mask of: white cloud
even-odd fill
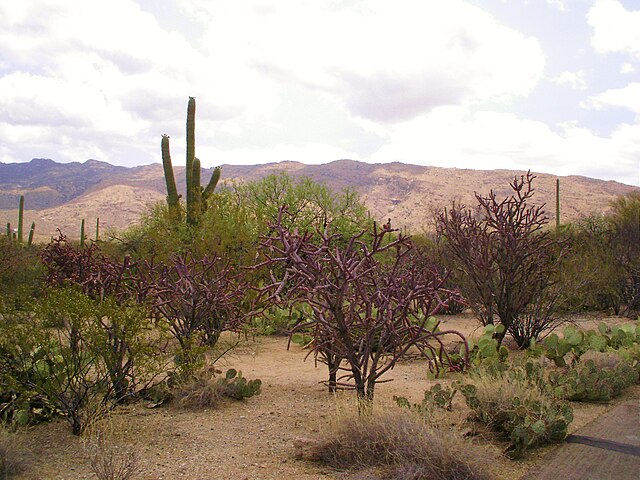
[[[567,11],[567,4],[566,6],[567,1],[565,0],[546,0],[548,5],[549,5],[563,12]]]
[[[593,27],[593,35],[591,41],[593,46],[598,53],[622,52],[630,54],[640,59],[640,10],[629,11],[617,0],[597,0],[595,4],[589,11],[587,17],[589,25]]]
[[[635,73],[636,70],[633,64],[626,62],[621,66],[620,73],[623,74],[628,74]]]
[[[323,90],[341,100],[353,114],[380,122],[404,121],[440,105],[455,105],[468,102],[505,101],[517,96],[526,96],[541,79],[545,58],[537,41],[505,26],[482,10],[462,1],[430,2],[407,0],[392,3],[384,0],[333,2],[283,0],[276,3],[254,0],[233,8],[208,1],[188,2],[189,11],[208,27],[203,42],[211,56],[218,56],[223,45],[233,45],[234,53],[249,60],[263,75],[283,85],[295,84]]]
[[[597,109],[599,110],[614,107],[627,109],[639,115],[640,115],[640,82],[634,82],[622,88],[616,89],[610,89],[597,95],[589,97],[588,101],[583,104],[584,107]]]
[[[175,158],[184,156],[184,116],[188,94],[198,97],[197,150],[206,167],[222,163],[252,164],[289,159],[317,163],[343,158],[477,168],[518,168],[569,174],[598,172],[628,182],[637,165],[639,126],[623,125],[604,138],[569,123],[559,135],[541,122],[524,119],[513,114],[491,112],[488,105],[506,111],[514,99],[527,97],[543,76],[545,56],[538,41],[506,26],[484,11],[461,0],[431,2],[420,0],[326,0],[247,0],[240,2],[204,0],[176,0],[185,18],[174,19],[171,28],[131,0],[88,2],[84,0],[0,1],[0,161],[24,161],[37,156],[72,162],[92,157],[120,164],[135,164],[159,160],[160,133],[170,133]],[[594,47],[632,51],[629,27],[620,38],[603,37],[600,11],[617,2],[599,2],[589,15],[594,27]],[[607,91],[590,99],[595,109],[634,101],[631,95]],[[564,72],[552,81],[573,88],[584,89],[585,71]],[[558,9],[567,3],[549,0]],[[155,2],[144,2],[151,11]]]
[[[552,82],[558,85],[562,86],[566,86],[572,89],[577,90],[584,90],[587,88],[586,77],[586,73],[583,69],[577,72],[573,72],[565,71],[561,73],[556,77],[551,79]]]

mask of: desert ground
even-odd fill
[[[240,347],[216,365],[223,370],[231,367],[241,370],[247,379],[259,378],[263,381],[262,394],[242,401],[226,401],[217,409],[196,411],[179,409],[170,404],[148,409],[144,401],[118,408],[96,428],[114,444],[136,452],[139,459],[139,479],[159,479],[333,479],[346,478],[345,474],[296,457],[295,441],[317,437],[337,416],[355,414],[354,392],[340,392],[332,396],[321,383],[326,378],[326,367],[320,364],[316,367],[312,358],[304,359],[308,352],[296,344],[287,349],[287,338],[271,336],[244,339]],[[88,444],[91,436],[74,437],[63,420],[52,423],[34,426],[19,432],[19,439],[24,449],[29,452],[29,468],[18,479],[95,479],[90,467]],[[377,385],[375,404],[376,409],[398,409],[392,399],[395,394],[419,403],[425,389],[437,382],[428,379],[425,361],[409,360],[396,365],[385,377],[394,381]],[[558,446],[536,449],[522,461],[510,461],[500,454],[505,444],[495,440],[482,440],[477,447],[484,451],[492,471],[498,479],[518,479]],[[613,405],[640,396],[640,385],[630,388],[614,402],[601,404],[573,403],[575,418],[570,427],[570,434],[611,409]],[[457,329],[471,336],[477,330],[477,323],[470,314],[443,317],[443,327]],[[603,320],[611,324],[629,321],[616,317],[588,316],[573,319],[583,328],[597,328],[597,323]],[[454,403],[454,416],[460,421],[466,414],[463,400],[459,394]]]

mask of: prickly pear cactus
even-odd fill
[[[247,381],[242,375],[242,372],[230,368],[222,379],[217,380],[223,387],[227,396],[239,400],[251,397],[260,393],[262,383],[260,379],[251,380]]]
[[[621,394],[624,389],[638,381],[638,372],[633,366],[625,362],[621,362],[611,367],[597,365],[593,360],[589,359],[585,362],[570,369],[549,372],[549,384],[553,387],[553,392],[556,397],[574,401],[607,401]]]

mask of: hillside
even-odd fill
[[[127,168],[93,160],[63,164],[43,159],[35,159],[28,163],[16,164],[0,164],[0,222],[16,224],[18,197],[24,193],[26,200],[26,224],[36,221],[38,238],[47,239],[59,227],[71,237],[78,237],[81,219],[85,218],[90,232],[97,216],[101,219],[101,229],[114,228],[121,229],[134,224],[149,205],[164,200],[166,194],[162,166],[158,164]],[[385,220],[391,217],[393,225],[419,231],[428,226],[433,210],[449,205],[453,199],[472,205],[474,192],[487,193],[493,188],[500,197],[509,194],[508,183],[516,176],[525,173],[506,170],[483,171],[419,166],[398,163],[384,164],[370,164],[349,160],[340,160],[322,165],[308,165],[290,161],[263,165],[241,166],[223,165],[223,181],[251,181],[284,169],[294,176],[308,176],[336,190],[351,187],[358,191],[374,217]],[[602,214],[616,196],[640,189],[619,183],[576,176],[561,177],[562,221],[570,221],[590,213]],[[548,215],[553,219],[555,212],[555,175],[537,174],[535,202],[548,204]],[[176,173],[178,185],[184,190],[184,168],[178,167]]]

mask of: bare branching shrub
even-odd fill
[[[491,478],[480,465],[480,456],[472,458],[474,451],[468,442],[451,432],[439,432],[428,428],[423,421],[416,416],[407,412],[393,414],[389,413],[343,418],[324,433],[321,439],[316,442],[306,442],[302,456],[310,460],[318,461],[340,470],[365,470],[368,478],[431,480],[486,479]]]
[[[451,333],[466,343],[462,335],[454,331],[438,331],[429,318],[446,305],[453,293],[443,287],[445,278],[432,262],[418,257],[409,238],[399,233],[388,224],[379,229],[375,223],[371,231],[364,231],[347,238],[322,232],[301,234],[296,230],[291,231],[284,226],[287,209],[282,207],[271,236],[261,239],[262,254],[267,258],[261,265],[280,269],[280,277],[272,276],[272,283],[263,288],[275,300],[306,303],[312,311],[312,317],[303,319],[292,331],[311,330],[313,337],[309,352],[329,367],[329,389],[346,388],[355,390],[363,414],[370,410],[376,383],[411,349],[416,349],[432,360],[431,367],[438,368],[447,354],[442,340]]]
[[[526,347],[530,338],[523,338],[521,334],[536,335],[536,328],[524,331],[515,326],[529,305],[537,301],[548,286],[552,284],[556,263],[563,255],[562,242],[552,236],[550,231],[543,229],[549,223],[542,206],[531,205],[530,201],[534,193],[532,182],[536,177],[529,172],[525,175],[516,178],[509,184],[513,193],[500,201],[493,189],[487,197],[476,193],[477,207],[472,209],[458,203],[438,215],[437,223],[438,233],[446,239],[446,247],[455,260],[456,266],[466,277],[463,295],[483,325],[500,322],[506,328],[495,335],[499,345],[507,332],[516,331],[516,339],[521,347]],[[529,319],[539,319],[545,322],[550,317],[546,314],[538,317],[529,315]]]
[[[139,460],[137,452],[131,448],[114,444],[109,442],[104,437],[96,437],[88,446],[91,464],[91,468],[93,472],[99,480],[129,480],[135,478],[140,472]]]
[[[152,298],[153,311],[165,323],[168,330],[181,346],[176,359],[179,367],[188,370],[198,362],[204,349],[210,349],[216,346],[221,334],[228,331],[239,332],[251,314],[246,305],[248,282],[243,270],[235,268],[229,261],[217,256],[205,257],[198,259],[190,255],[173,255],[167,263],[149,267],[149,276],[142,282],[149,284],[153,293]]]

